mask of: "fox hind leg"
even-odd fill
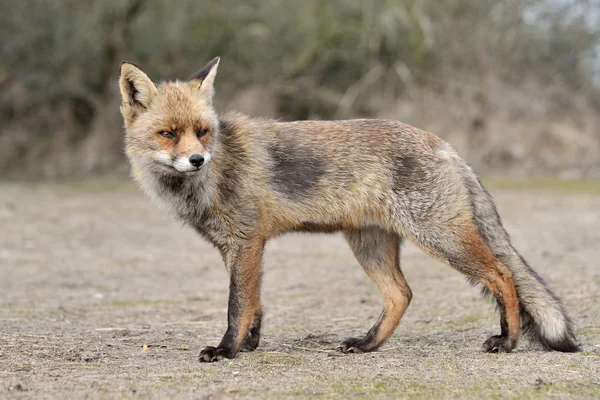
[[[345,353],[360,352],[367,352],[375,350],[388,340],[398,325],[402,316],[409,304],[412,297],[412,293],[400,269],[399,261],[401,237],[395,233],[387,232],[379,228],[363,228],[344,231],[344,236],[352,249],[354,254],[366,273],[377,285],[384,297],[384,308],[378,320],[363,338],[350,338],[341,343],[340,350]]]
[[[445,262],[460,272],[481,283],[487,287],[497,300],[500,318],[501,333],[488,339],[484,344],[484,350],[488,352],[511,352],[518,344],[520,324],[519,319],[519,303],[516,290],[510,270],[495,257],[476,227],[470,219],[460,217],[452,221],[448,221],[442,228],[430,226],[421,228],[413,236],[415,243],[429,254]]]

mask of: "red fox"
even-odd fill
[[[484,292],[495,297],[500,314],[500,334],[486,340],[482,348],[489,352],[510,352],[517,346],[521,329],[548,349],[566,352],[578,351],[572,324],[560,301],[513,247],[491,197],[469,165],[461,159],[449,144],[432,134],[396,121],[370,120],[279,122],[236,114],[218,115],[213,106],[214,83],[220,58],[216,58],[186,81],[155,83],[136,65],[124,61],[120,69],[121,111],[126,129],[126,152],[134,178],[148,195],[175,216],[192,227],[220,251],[230,277],[227,331],[217,347],[208,346],[200,352],[199,360],[207,362],[236,357],[240,350],[253,351],[259,344],[262,314],[260,295],[263,251],[266,241],[285,232],[341,232],[367,275],[376,283],[383,295],[383,312],[364,338],[348,338],[339,345],[343,353],[369,352],[377,349],[393,334],[413,296],[400,267],[401,243],[407,238],[429,254],[464,274],[474,283],[482,283]]]

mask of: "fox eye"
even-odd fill
[[[176,139],[176,135],[174,133],[167,131],[162,131],[158,133],[158,134],[168,139],[172,140]]]
[[[200,138],[206,135],[209,131],[208,129],[201,129],[197,131],[197,137]]]

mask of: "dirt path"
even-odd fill
[[[0,184],[0,398],[142,398],[349,397],[364,398],[443,397],[588,398],[600,396],[600,191],[491,190],[517,247],[564,301],[574,320],[584,351],[577,354],[546,353],[524,341],[514,354],[486,354],[479,351],[484,340],[498,330],[498,316],[460,274],[431,259],[410,245],[403,248],[403,268],[415,296],[400,326],[388,344],[376,353],[344,356],[334,350],[343,338],[364,334],[380,313],[381,299],[375,285],[370,282],[339,235],[287,236],[268,244],[263,288],[265,311],[263,339],[258,351],[215,364],[200,364],[195,359],[202,346],[215,345],[226,327],[227,277],[217,251],[151,205],[130,183],[95,182],[82,185]]]

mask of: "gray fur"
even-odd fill
[[[291,198],[300,198],[310,195],[314,192],[319,179],[324,173],[324,161],[315,155],[310,149],[299,146],[286,148],[283,144],[275,144],[269,147],[269,152],[274,164],[271,182],[275,190],[280,192]]]
[[[419,162],[413,155],[407,154],[403,154],[395,159],[394,166],[394,172],[393,176],[394,182],[394,187],[399,191],[405,191],[407,187],[417,184],[422,179],[424,174]]]

